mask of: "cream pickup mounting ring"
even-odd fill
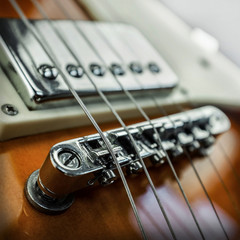
[[[39,210],[48,213],[56,213],[64,211],[73,203],[73,192],[98,184],[103,185],[112,184],[118,177],[116,165],[106,146],[98,134],[95,134],[59,143],[52,147],[45,161],[40,170],[35,171],[28,179],[25,190],[29,202]],[[184,149],[192,156],[208,154],[211,147],[214,144],[216,136],[226,131],[230,128],[230,123],[225,114],[215,107],[208,106],[152,120],[152,125],[148,122],[144,122],[128,126],[129,131],[135,141],[140,155],[148,168],[150,165],[157,166],[165,162],[166,153],[173,159],[178,159],[184,155]],[[119,128],[104,133],[110,143],[114,153],[120,165],[124,170],[126,174],[139,174],[142,170],[142,166],[131,141],[127,133],[123,128]],[[159,144],[154,128],[156,129],[161,139],[161,145]]]

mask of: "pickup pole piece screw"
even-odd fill
[[[143,72],[143,68],[142,67],[139,63],[134,62],[130,64],[129,67],[132,72],[136,74],[141,74]]]
[[[67,70],[70,75],[71,76],[75,78],[80,78],[84,75],[84,71],[82,66],[78,66],[70,64],[71,65],[68,65],[66,69],[67,69]]]
[[[18,114],[18,110],[14,105],[10,104],[3,104],[1,108],[4,113],[11,116],[14,116]]]
[[[105,69],[101,66],[98,64],[91,64],[90,67],[91,72],[96,76],[102,77],[102,75],[103,77],[105,73]]]
[[[44,65],[41,65],[38,69],[39,72],[43,78],[50,80],[55,80],[57,78],[58,74],[58,70],[54,67],[47,64],[42,64]]]
[[[155,73],[159,73],[161,70],[159,66],[155,63],[149,63],[148,67],[151,72],[157,74]]]
[[[125,74],[125,72],[122,67],[121,65],[117,64],[112,64],[110,68],[111,72],[116,76],[121,76]]]

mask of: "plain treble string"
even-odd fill
[[[222,222],[218,213],[211,198],[208,193],[206,188],[198,171],[195,166],[191,157],[187,151],[184,146],[182,146],[183,148],[184,153],[186,156],[198,180],[212,208],[222,230],[227,240],[229,237]],[[156,100],[156,106],[158,106],[161,112],[166,116],[167,116],[172,123],[174,125],[175,125],[174,121],[171,119],[162,106],[159,106],[159,105]],[[184,113],[186,112],[182,110],[181,112],[186,114],[187,115],[187,113]],[[189,117],[187,116],[188,118],[191,125],[191,121]]]
[[[191,157],[185,148],[182,145],[184,153],[189,161],[192,168],[205,194],[212,208],[222,230],[227,240],[228,239],[229,239],[228,235],[219,216],[213,203],[209,195],[197,170],[195,166]],[[164,109],[162,105],[159,105],[157,101],[153,95],[148,94],[152,99],[157,108],[159,109],[161,113],[169,119],[172,123],[175,128],[175,123],[173,122],[171,118]],[[129,45],[130,50],[136,55],[137,54]],[[183,109],[180,109],[181,110],[179,111],[184,113]],[[147,91],[145,89],[145,91],[147,95]],[[187,116],[190,121],[191,122],[190,118]],[[180,108],[180,105],[178,103],[179,107]],[[157,76],[156,79],[157,81]],[[141,85],[140,82],[139,84]]]
[[[219,144],[218,148],[223,152],[221,153],[225,156],[224,160],[228,163],[230,168],[238,183],[240,184],[240,176],[237,172],[233,166],[230,158],[226,152],[223,146],[219,140],[218,146]],[[196,107],[196,104],[191,101],[189,95],[188,91],[185,89],[181,88],[180,91],[185,97],[191,106]]]
[[[144,171],[146,175],[152,190],[164,217],[166,221],[170,231],[173,238],[174,239],[176,239],[176,237],[167,216],[165,211],[157,194],[156,191],[155,187],[150,176],[143,160],[140,154],[135,140],[125,124],[119,115],[113,107],[112,105],[106,97],[104,93],[99,89],[94,81],[89,77],[88,77],[91,82],[98,93],[104,101],[108,106],[119,122],[127,133],[133,145],[135,151],[142,165]],[[103,60],[96,50],[91,44],[87,38],[71,18],[71,17],[62,6],[60,2],[54,0],[65,15],[68,19],[72,20],[72,22],[76,28],[77,30],[81,35],[95,51],[100,59],[104,62]],[[54,28],[56,33],[63,41],[66,47],[67,43],[64,41],[56,28]],[[46,16],[45,12],[44,14],[45,18],[49,20],[51,20]],[[75,59],[79,61],[79,60],[75,55]],[[112,76],[116,79],[115,75]],[[37,1],[33,0],[31,1],[35,2]],[[72,55],[74,55],[72,51],[71,50]],[[107,68],[106,63],[105,66]]]
[[[119,163],[115,155],[110,143],[93,117],[82,100],[74,89],[61,69],[60,65],[58,61],[48,44],[38,31],[34,28],[25,15],[18,4],[15,0],[8,0],[11,4],[20,17],[24,24],[31,33],[35,38],[43,49],[49,58],[54,64],[56,68],[57,68],[65,83],[68,86],[69,90],[83,110],[84,112],[95,128],[104,142],[115,163],[120,176],[124,186],[131,205],[143,239],[147,239],[147,237],[140,218],[136,205],[133,199],[133,197],[128,186],[126,179]]]
[[[154,130],[155,135],[156,134],[159,145],[165,153],[167,161],[172,171],[177,182],[181,192],[189,209],[192,216],[197,227],[202,238],[202,239],[206,239],[205,238],[200,227],[195,215],[193,211],[189,201],[187,197],[179,179],[177,175],[173,165],[169,157],[169,156],[165,150],[162,145],[162,142],[159,134],[157,130],[150,119],[145,113],[144,111],[129,92],[128,90],[124,90],[127,92],[130,94],[131,98],[130,98],[137,107],[137,108],[143,116],[152,126]],[[123,65],[126,68],[125,64],[122,58],[119,54],[113,47],[110,42],[106,39],[104,35],[102,34],[105,39],[106,42],[107,40],[110,47],[111,45],[111,48],[118,56],[121,60]],[[125,45],[128,46],[129,49],[130,47],[125,41]],[[136,80],[137,80],[135,75],[133,75]],[[143,90],[145,89],[140,85],[142,89]],[[140,84],[139,81],[137,82]]]
[[[240,211],[230,192],[221,175],[211,157],[212,156],[207,155],[207,158],[214,171],[225,191],[233,207],[237,214],[239,219],[240,219]],[[181,89],[181,92],[184,96],[185,94],[186,99],[188,99],[188,101],[193,107],[195,106],[194,103],[191,102],[187,91],[185,89]],[[224,158],[227,162],[231,162],[229,158],[226,154],[224,154],[225,152],[221,146],[220,147],[221,151],[222,149],[222,153],[224,156],[228,158]],[[175,103],[176,106],[183,111],[183,109],[179,105]],[[238,176],[236,172],[236,176],[235,174],[233,175],[237,178],[235,179],[238,180]],[[236,171],[233,169],[232,169],[234,174]],[[206,130],[209,132],[209,131],[207,128]],[[232,166],[231,164],[230,166]]]

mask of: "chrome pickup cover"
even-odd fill
[[[108,93],[113,93],[120,92],[121,88],[115,78],[117,78],[126,89],[136,91],[143,89],[141,88],[150,89],[173,88],[178,81],[176,76],[167,64],[140,32],[133,27],[125,24],[115,23],[103,23],[76,21],[58,20],[52,21],[54,28],[45,20],[32,20],[31,22],[39,33],[41,37],[47,42],[46,47],[50,47],[51,52],[60,64],[62,70],[73,87],[82,96],[95,96],[96,92],[88,77],[90,77],[101,90]],[[0,61],[3,68],[27,106],[31,109],[43,108],[45,101],[61,99],[66,99],[72,96],[54,64],[39,43],[34,37],[21,20],[13,19],[0,19],[0,50],[1,56]],[[58,101],[58,106],[62,105]]]

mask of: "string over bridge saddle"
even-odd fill
[[[73,201],[73,194],[75,191],[99,184],[104,186],[111,184],[118,178],[118,174],[115,163],[112,157],[99,134],[92,135],[66,141],[59,143],[52,147],[41,169],[32,173],[28,180],[25,188],[27,197],[31,204],[41,211],[48,213],[56,213],[61,212],[70,207]],[[128,130],[134,139],[141,157],[147,166],[151,165],[155,166],[160,165],[165,161],[166,153],[174,160],[176,160],[183,155],[185,149],[191,156],[208,154],[216,136],[226,131],[230,128],[230,122],[224,113],[215,107],[207,106],[188,111],[152,120],[152,125],[148,122],[144,122],[128,126]],[[131,174],[137,174],[142,171],[142,166],[138,155],[126,131],[122,128],[118,128],[104,133],[111,146],[116,157],[120,165],[125,171],[126,175]]]

